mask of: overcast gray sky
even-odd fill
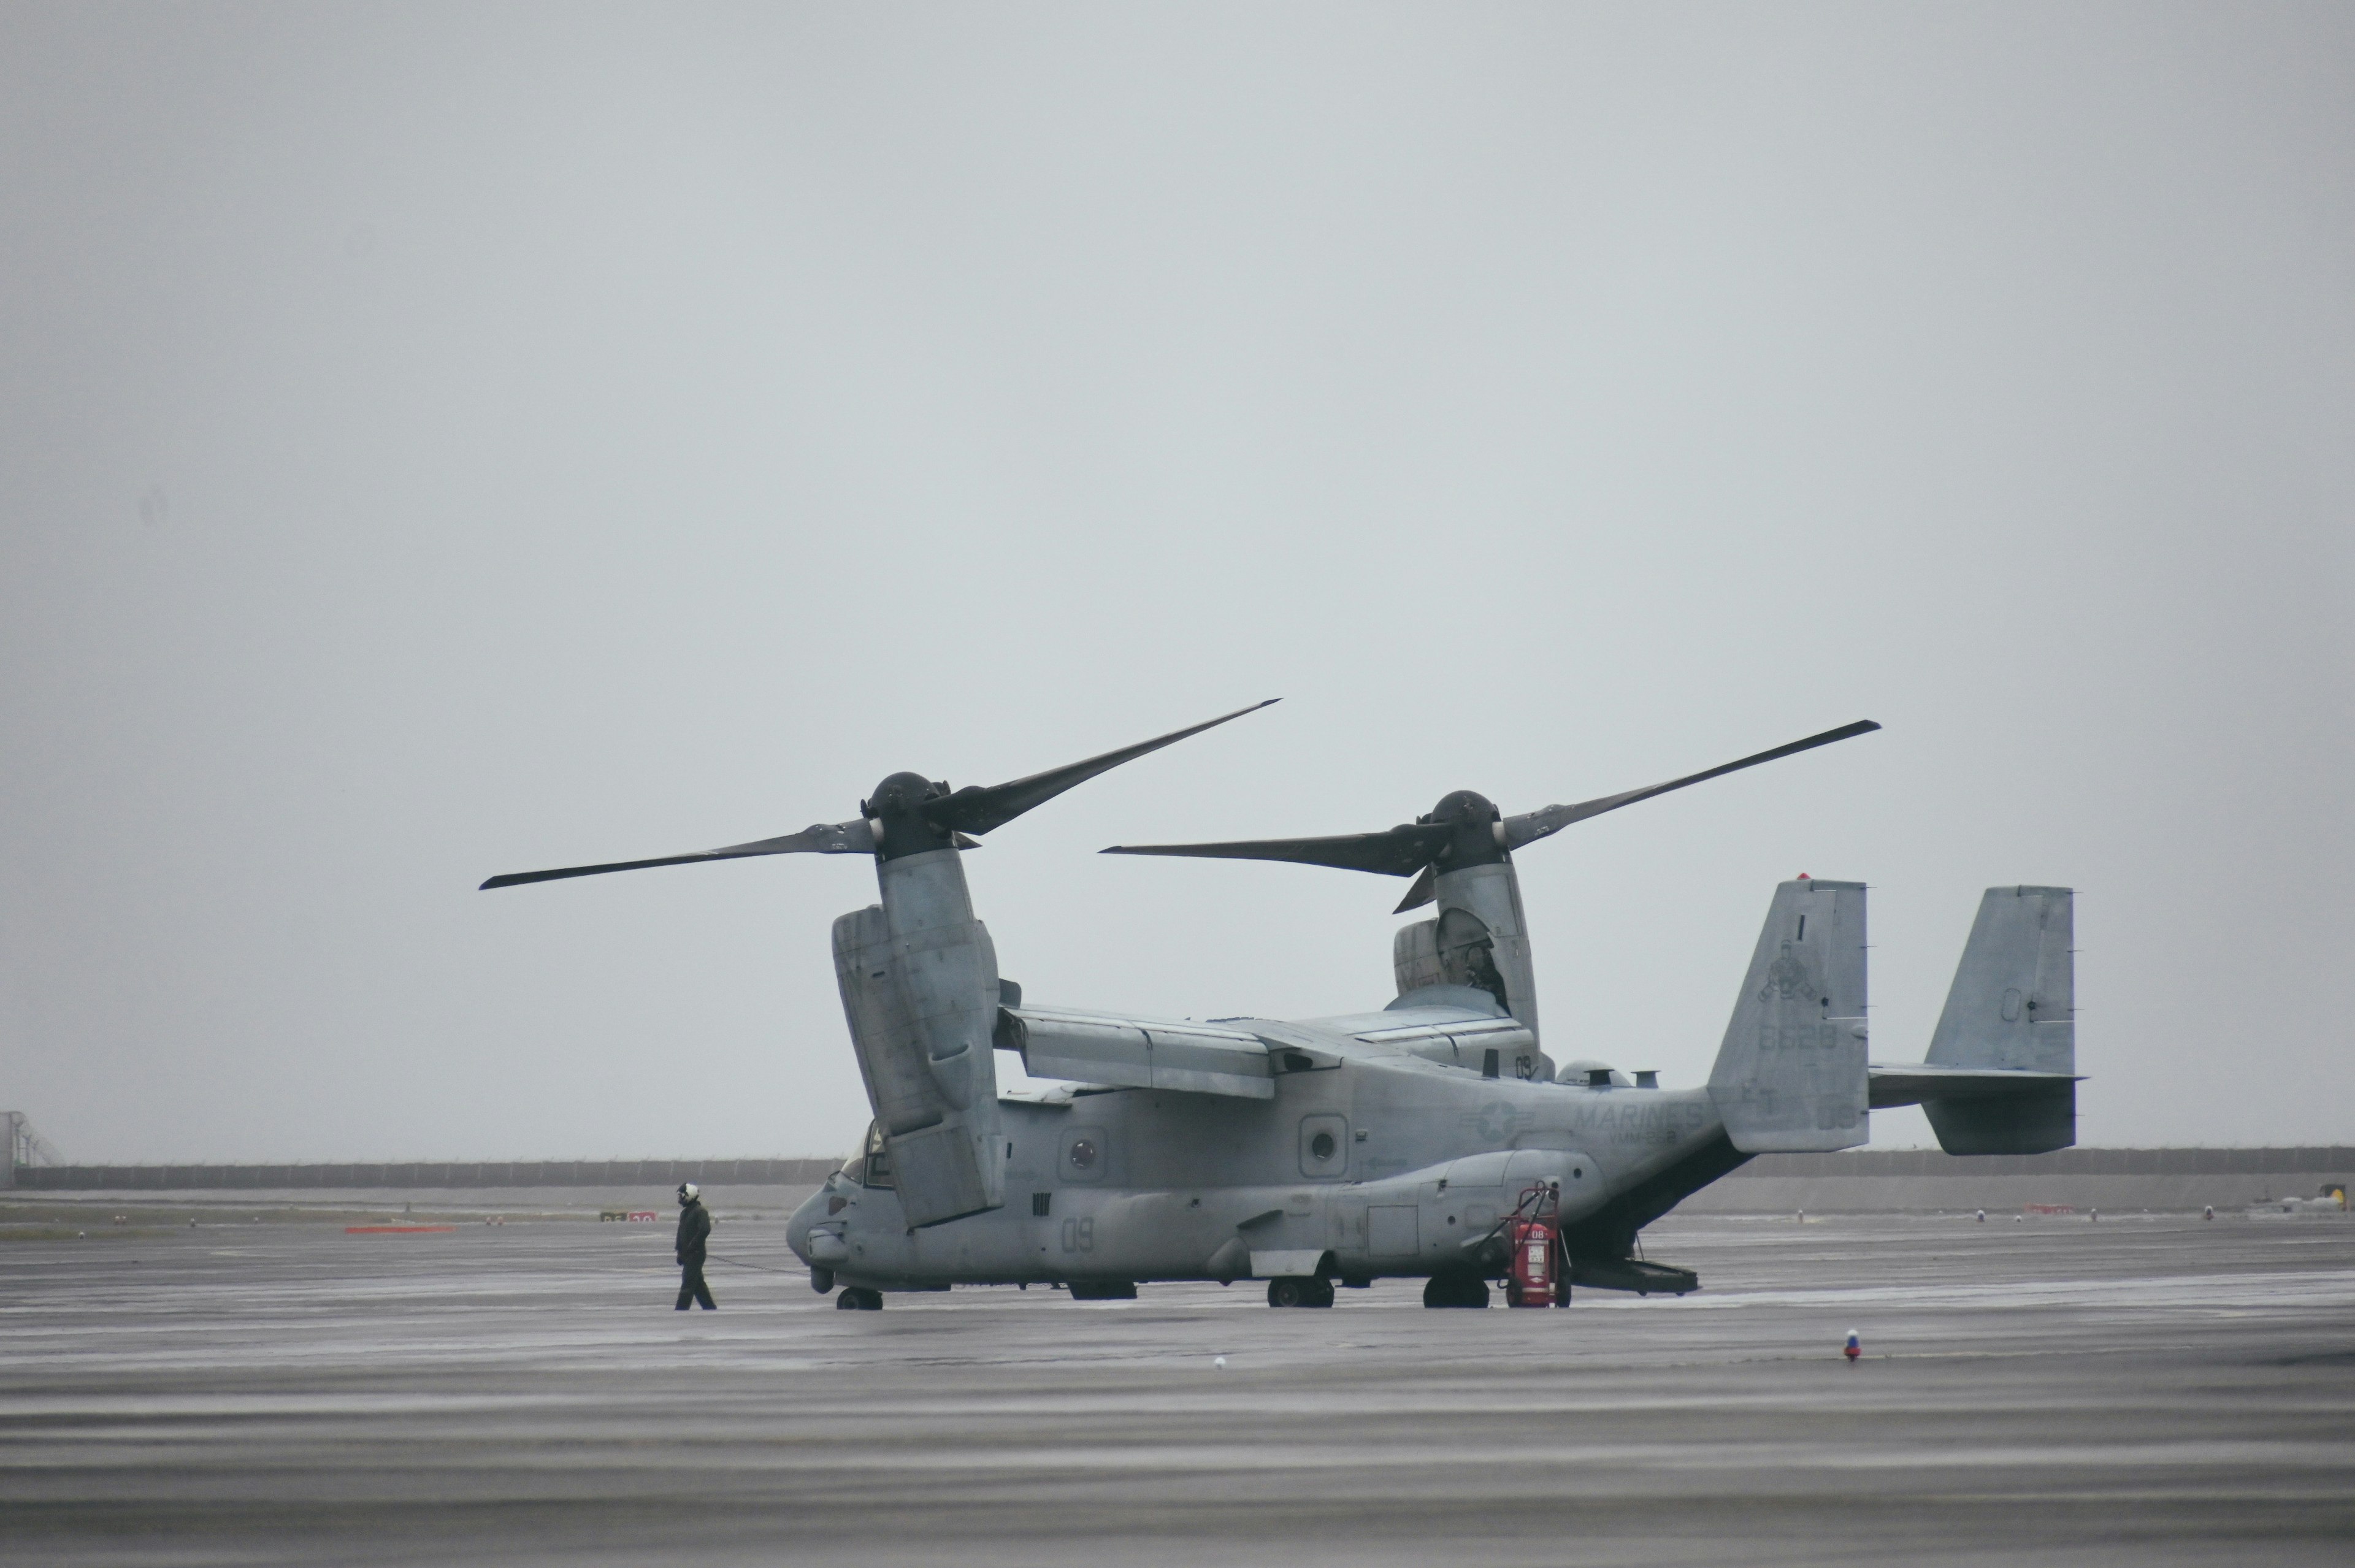
[[[845,817],[888,771],[994,783],[1277,695],[1284,704],[1105,776],[995,835],[968,869],[1006,969],[1033,998],[1193,1015],[1313,1016],[1385,1002],[1394,881],[1298,867],[1100,859],[1105,843],[1378,829],[1473,786],[1514,810],[1635,786],[1865,716],[1887,731],[1586,823],[1520,856],[1551,1051],[1704,1078],[1774,881],[1802,871],[1871,881],[1876,1056],[1919,1059],[1983,887],[2028,880],[2076,886],[2084,1143],[2355,1141],[2355,8],[2142,4],[2053,6],[59,6],[0,7],[0,1096],[85,1160],[806,1155],[847,1148],[867,1115],[834,990],[827,925],[874,891],[857,858],[748,861],[477,894],[490,872],[696,849]],[[1909,1111],[1874,1116],[1878,1144],[1928,1141]]]

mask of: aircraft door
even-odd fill
[[[1410,1204],[1372,1206],[1369,1211],[1368,1253],[1373,1257],[1380,1259],[1416,1258],[1420,1253],[1417,1205]]]
[[[1347,1118],[1339,1115],[1319,1114],[1303,1117],[1299,1131],[1299,1169],[1304,1176],[1320,1179],[1337,1179],[1346,1175],[1348,1159],[1349,1134]]]

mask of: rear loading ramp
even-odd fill
[[[1629,1258],[1573,1260],[1567,1278],[1574,1287],[1626,1291],[1644,1296],[1657,1294],[1681,1296],[1699,1289],[1700,1284],[1696,1272],[1679,1267]]]

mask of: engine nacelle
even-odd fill
[[[845,1010],[874,1115],[888,1147],[894,1182],[910,1224],[922,1227],[1002,1206],[1005,1169],[992,1038],[1000,993],[993,944],[985,927],[973,917],[957,850],[941,849],[878,862],[884,902],[841,916],[834,924],[834,954]]]
[[[1443,872],[1434,880],[1439,916],[1399,929],[1393,940],[1394,976],[1400,996],[1435,986],[1467,987],[1488,993],[1501,1008],[1536,1033],[1538,1023],[1532,969],[1514,867],[1506,860]]]

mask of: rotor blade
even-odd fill
[[[1271,699],[1148,741],[1073,763],[994,786],[968,786],[926,805],[923,813],[939,827],[975,835],[986,834],[1076,785],[1124,763],[1270,705],[1278,699]]]
[[[1881,729],[1876,721],[1861,720],[1693,774],[1624,793],[1571,805],[1559,805],[1505,818],[1506,848],[1510,851],[1550,835],[1567,826],[1636,802],[1762,763]]]
[[[1332,837],[1199,844],[1107,848],[1103,853],[1199,858],[1249,859],[1311,864],[1409,878],[1423,869],[1452,836],[1453,827],[1405,825],[1382,832]]]
[[[1436,873],[1435,864],[1426,864],[1401,901],[1393,911],[1394,914],[1406,912],[1433,901],[1435,897]]]
[[[573,867],[496,876],[483,883],[478,891],[632,869],[789,853],[874,853],[877,845],[866,818],[843,823],[814,826],[796,834],[673,857]]]

